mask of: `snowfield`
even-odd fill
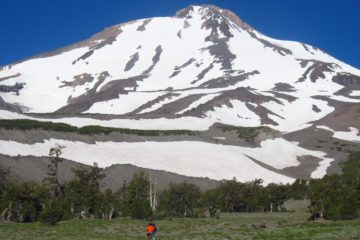
[[[324,129],[332,132],[334,138],[340,139],[348,141],[360,142],[360,140],[359,129],[353,127],[349,127],[350,132],[349,130],[348,132],[342,131],[335,131],[332,129],[328,127],[324,126],[315,126],[320,129]]]
[[[25,156],[29,155],[34,156],[47,156],[50,148],[58,144],[65,146],[63,157],[67,159],[89,165],[97,162],[100,167],[108,167],[114,164],[130,164],[145,168],[162,170],[177,173],[183,175],[195,177],[206,177],[217,180],[236,178],[241,181],[250,181],[256,179],[264,179],[264,185],[271,182],[282,183],[291,183],[294,179],[274,172],[259,165],[251,159],[255,159],[265,164],[278,169],[299,165],[297,157],[305,155],[311,155],[319,157],[324,156],[324,153],[306,150],[299,147],[282,139],[268,140],[263,143],[260,148],[249,148],[192,141],[160,142],[138,142],[134,143],[122,142],[98,142],[92,144],[54,139],[50,139],[43,142],[30,145],[11,141],[0,141],[0,153],[5,155],[16,156],[21,155]],[[326,171],[317,170],[313,177],[322,177]],[[279,150],[275,153],[272,149]]]

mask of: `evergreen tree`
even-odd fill
[[[62,151],[65,147],[60,145],[56,145],[56,146],[50,149],[49,154],[50,159],[50,163],[48,166],[47,178],[46,176],[43,181],[44,185],[48,187],[54,197],[57,198],[62,194],[62,187],[59,181],[58,176],[59,169],[59,165],[63,160],[61,157]]]
[[[148,177],[144,172],[135,173],[127,188],[127,193],[126,206],[129,210],[129,214],[132,218],[143,219],[152,216],[152,210],[150,204],[149,198],[150,184]]]
[[[8,178],[9,170],[5,170],[0,164],[0,210],[2,209],[1,202],[2,199],[4,194],[5,194],[8,188],[9,182]]]
[[[117,212],[122,216],[126,216],[130,215],[129,211],[127,207],[128,195],[128,185],[126,181],[124,181],[122,185],[115,193],[115,199],[116,203],[115,204]]]
[[[47,205],[46,207],[41,213],[39,218],[40,222],[47,224],[52,226],[57,224],[60,220],[61,222],[64,212],[64,211],[62,208],[61,204],[54,200],[50,200]]]
[[[159,200],[160,198],[159,205],[159,209],[163,211],[168,215],[178,217],[192,217],[197,215],[196,209],[200,207],[201,192],[198,186],[185,182],[181,183],[170,183],[169,187],[160,193]]]
[[[106,189],[104,193],[100,192],[99,205],[98,209],[97,210],[98,214],[102,219],[111,220],[115,214],[116,206],[117,202],[116,197],[110,189]]]
[[[101,195],[100,188],[100,182],[105,176],[100,168],[95,164],[91,167],[80,167],[76,169],[72,169],[75,174],[75,178],[68,183],[66,189],[66,196],[71,205],[72,212],[75,213],[80,214],[81,218],[84,218],[90,216],[95,217],[97,207],[99,207]]]
[[[347,161],[343,165],[343,173],[340,175],[325,176],[323,179],[313,180],[310,181],[309,190],[309,196],[311,203],[309,209],[313,219],[322,218],[334,220],[345,219],[352,219],[360,216],[360,153],[351,153]]]
[[[243,184],[239,182],[234,178],[233,180],[225,181],[220,184],[218,188],[218,196],[219,200],[218,201],[220,209],[225,212],[229,212],[240,211],[244,206],[243,188],[244,186]]]
[[[40,213],[43,209],[46,199],[49,193],[44,187],[36,183],[32,182],[27,182],[23,183],[11,183],[2,200],[4,205],[7,206],[7,211],[4,217],[8,220],[20,222],[30,222],[37,221]]]
[[[273,212],[283,211],[283,206],[287,197],[287,187],[283,185],[279,185],[272,183],[268,185],[267,188],[269,194],[270,202],[270,211]]]
[[[307,181],[302,179],[297,179],[293,184],[289,186],[288,197],[288,198],[292,198],[296,200],[302,200],[306,198],[307,198],[307,194],[309,190]]]

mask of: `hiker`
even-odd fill
[[[148,238],[148,240],[155,240],[157,229],[156,225],[154,223],[150,222],[147,227],[146,230]]]
[[[153,240],[157,239],[156,238],[157,228],[155,224],[153,222],[152,224],[154,228],[154,229],[152,233]]]

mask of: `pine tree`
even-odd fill
[[[150,183],[148,178],[143,171],[139,173],[134,175],[128,186],[126,206],[128,207],[130,216],[137,219],[144,219],[152,215],[152,211],[149,199]]]
[[[56,145],[56,146],[50,149],[49,154],[50,159],[50,163],[48,166],[47,178],[46,176],[43,181],[44,185],[48,187],[52,194],[55,198],[59,197],[62,191],[61,188],[62,188],[58,178],[59,165],[63,160],[61,157],[62,151],[65,147],[66,146]]]

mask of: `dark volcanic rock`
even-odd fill
[[[109,37],[97,44],[91,47],[89,51],[85,53],[72,63],[74,64],[79,61],[82,60],[84,60],[88,58],[93,55],[96,50],[100,49],[105,46],[107,45],[111,45],[115,40],[116,42],[116,37],[112,36]]]
[[[206,40],[210,40],[219,39],[220,33],[221,33],[227,38],[233,37],[232,32],[231,34],[230,28],[229,21],[219,12],[209,10],[204,14],[202,18],[203,22],[201,28],[208,30],[210,29],[211,30],[211,34],[210,35]]]
[[[212,79],[203,83],[198,86],[201,88],[223,88],[236,85],[239,82],[247,80],[249,77],[260,73],[260,72],[256,70],[248,73],[244,73],[234,76],[226,76],[214,79]]]
[[[338,74],[332,78],[332,82],[333,81],[341,85],[346,86],[351,86],[355,85],[360,86],[360,76],[359,76],[344,72]]]
[[[316,105],[313,104],[312,106],[312,110],[317,113],[321,112],[321,108],[320,110]]]
[[[181,95],[177,93],[167,93],[163,95],[158,97],[153,100],[146,103],[142,105],[138,108],[131,112],[125,115],[131,116],[137,114],[138,114],[142,111],[146,109],[151,107],[156,104],[167,99],[171,99],[172,98]]]
[[[115,80],[111,81],[105,85],[97,92],[97,89],[109,74],[107,72],[103,72],[98,78],[98,80],[93,88],[87,92],[87,93],[75,98],[70,98],[68,101],[70,104],[56,111],[56,113],[61,113],[59,114],[65,113],[69,114],[70,113],[79,113],[83,112],[87,110],[96,102],[106,101],[113,99],[118,98],[120,94],[126,94],[130,91],[125,89],[130,88],[134,88],[138,86],[136,81],[141,81],[148,76],[142,75],[133,77],[126,79]]]
[[[302,43],[301,44],[307,52],[312,53],[310,54],[314,55],[316,54],[310,49],[311,48],[306,45],[307,44]]]
[[[149,74],[151,72],[158,62],[159,62],[162,51],[162,48],[160,44],[155,50],[155,54],[153,58],[152,59],[153,63],[148,69],[143,72],[143,74]]]
[[[333,63],[327,63],[316,60],[298,59],[297,60],[299,61],[302,68],[308,67],[302,76],[297,82],[301,82],[305,81],[308,77],[310,78],[312,82],[316,82],[316,80],[320,78],[324,79],[325,78],[325,74],[323,73],[330,72],[334,72],[334,68],[340,67],[337,64]]]
[[[197,79],[191,82],[191,84],[194,84],[199,81],[203,79],[208,72],[212,69],[213,69],[214,65],[212,62],[208,67],[204,69],[197,75]]]
[[[186,8],[182,9],[177,12],[175,16],[179,18],[185,18],[189,17],[190,13],[194,10],[193,6],[189,6]]]
[[[180,29],[177,33],[178,38],[180,38],[181,40],[182,36],[182,31]]]
[[[290,103],[298,99],[298,98],[291,95],[279,92],[273,91],[266,91],[273,94],[274,94],[275,97],[280,99],[284,99]]]
[[[91,74],[85,73],[83,74],[77,75],[73,77],[73,81],[63,81],[61,82],[65,85],[61,85],[60,88],[63,87],[69,86],[75,88],[73,87],[84,85],[86,83],[92,82],[94,79],[94,78]]]
[[[207,48],[206,48],[210,53],[210,54],[214,56],[214,58],[218,61],[215,61],[219,63],[222,65],[222,69],[232,69],[232,62],[236,57],[229,49],[225,39],[220,39],[222,40],[211,40],[215,43]]]
[[[323,118],[319,120],[314,122],[315,124],[320,126],[321,125],[327,126],[336,131],[350,131],[349,127],[354,127],[358,129],[360,129],[360,104],[358,103],[349,103],[341,102],[336,106],[334,111],[327,115]]]
[[[145,114],[140,117],[147,117],[156,118],[163,117],[172,118],[177,117],[176,113],[181,111],[187,108],[194,102],[198,100],[203,96],[205,96],[202,94],[194,94],[179,99],[164,105],[160,107],[160,108],[153,111]]]
[[[183,26],[184,29],[186,29],[190,27],[191,27],[190,23],[186,20],[185,19]]]
[[[265,49],[267,47],[272,49],[276,52],[283,56],[290,55],[292,55],[293,54],[291,50],[288,49],[274,44],[266,40],[259,37],[253,32],[250,31],[249,33],[251,37],[252,37],[264,45]]]
[[[21,74],[19,73],[5,77],[0,78],[0,82],[3,81],[13,78],[16,78],[21,76]]]
[[[328,169],[327,172],[329,174],[337,173],[337,174],[341,173],[341,164],[346,160],[349,153],[360,150],[360,143],[356,143],[334,138],[332,132],[324,129],[320,129],[313,126],[311,127],[294,132],[289,133],[283,136],[285,139],[292,142],[298,142],[300,147],[311,150],[317,151],[321,151],[327,153],[326,157],[332,158],[335,160]],[[304,172],[305,168],[299,167],[297,172]],[[326,123],[320,123],[317,125],[323,125]],[[289,168],[290,170],[293,168]]]
[[[25,83],[20,83],[16,82],[15,84],[10,86],[8,85],[0,85],[0,92],[13,92],[17,94],[18,96],[20,91],[24,87]]]
[[[125,67],[124,71],[128,71],[132,69],[137,61],[139,60],[139,55],[137,51],[136,53],[131,56],[129,61],[127,63]]]
[[[293,86],[289,85],[291,84],[283,83],[276,83],[274,88],[272,88],[273,91],[282,92],[296,92],[296,91]]]
[[[224,91],[222,94],[205,103],[200,105],[194,109],[185,112],[184,115],[185,116],[204,117],[206,112],[210,111],[214,111],[216,107],[226,106],[231,108],[233,106],[230,101],[233,100],[238,100],[246,103],[246,106],[257,115],[258,115],[261,120],[261,123],[264,124],[279,125],[267,116],[270,114],[283,118],[281,117],[262,106],[260,104],[273,101],[279,104],[283,104],[275,98],[268,96],[257,94],[255,94],[250,91],[251,89],[240,87],[242,88],[237,88],[233,90]],[[254,106],[248,103],[257,104]]]
[[[248,31],[253,30],[253,28],[248,24],[239,18],[236,14],[231,11],[222,9],[214,5],[205,4],[207,5],[202,5],[206,12],[204,14],[208,17],[216,16],[220,16],[224,17],[224,19],[232,23],[239,28]],[[175,16],[179,18],[190,18],[194,9],[193,5],[183,9],[177,12]]]
[[[146,26],[153,20],[151,19],[147,19],[143,21],[142,25],[140,25],[137,29],[137,31],[145,31],[146,30]]]
[[[0,110],[4,110],[12,112],[16,112],[20,113],[21,112],[21,108],[20,107],[13,104],[8,103],[4,101],[2,97],[0,95]]]
[[[98,78],[98,80],[92,89],[91,89],[84,94],[78,97],[74,98],[69,98],[68,101],[69,105],[63,107],[54,112],[57,114],[72,114],[81,113],[89,109],[94,103],[99,102],[106,101],[118,98],[120,94],[128,94],[129,88],[136,89],[138,86],[137,82],[145,79],[149,77],[149,74],[160,60],[160,58],[162,51],[161,44],[155,50],[155,54],[152,59],[153,63],[149,68],[144,71],[142,75],[135,76],[125,79],[113,80],[109,82],[105,85],[99,90],[96,89],[104,82],[105,78],[109,77],[109,72],[103,72]]]
[[[182,71],[180,70],[188,66],[194,62],[195,61],[197,60],[194,58],[190,58],[190,59],[180,66],[176,66],[174,69],[174,72],[173,73],[169,78],[175,77],[177,75]]]

